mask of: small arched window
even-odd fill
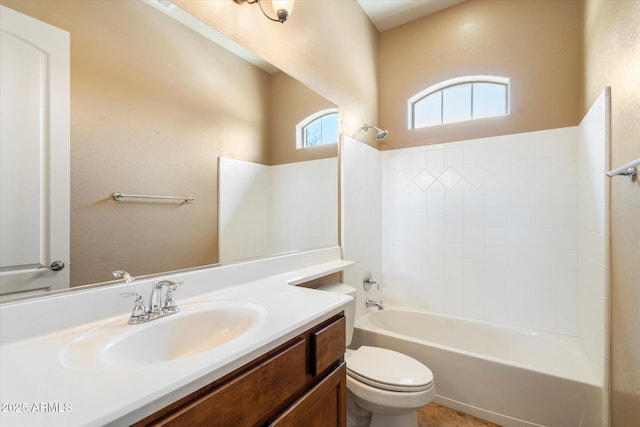
[[[338,137],[338,108],[332,108],[330,109],[322,110],[310,115],[298,123],[296,127],[296,142],[297,148],[307,148],[322,145],[337,143]]]
[[[443,81],[427,88],[408,99],[408,128],[413,129],[490,117],[503,116],[509,114],[509,78],[494,76],[466,76]]]

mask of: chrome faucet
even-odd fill
[[[365,302],[367,308],[374,307],[374,306],[378,308],[378,310],[383,310],[384,308],[383,303],[381,300],[379,301],[368,298],[367,298]]]
[[[142,297],[138,292],[131,292],[121,293],[122,297],[136,296],[136,301],[128,322],[130,324],[139,324],[179,312],[179,308],[176,303],[174,298],[173,293],[183,282],[175,282],[168,280],[164,280],[153,284],[150,296],[148,310],[145,308]],[[162,288],[167,288],[164,304],[162,301]]]
[[[151,321],[154,318],[175,313],[179,311],[179,309],[173,297],[173,293],[181,283],[174,282],[169,280],[164,280],[153,284],[150,296],[148,313]],[[162,302],[162,287],[168,287],[164,304]]]

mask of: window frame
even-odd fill
[[[330,143],[320,144],[309,146],[306,145],[306,134],[305,129],[314,122],[328,116],[335,114],[337,117],[337,125],[339,125],[339,111],[337,107],[335,108],[323,109],[312,114],[306,117],[296,125],[296,149],[307,149],[321,146],[325,146],[338,143],[338,133],[336,133],[336,141]]]
[[[409,130],[420,129],[430,127],[476,120],[480,120],[485,118],[502,117],[506,116],[510,114],[510,104],[509,100],[510,94],[510,78],[501,76],[479,75],[473,76],[463,76],[450,79],[437,83],[422,90],[408,99],[407,104],[407,125]],[[473,84],[479,84],[481,83],[500,85],[505,87],[505,115],[492,116],[473,119]],[[443,114],[443,109],[442,105],[444,97],[443,95],[445,90],[453,87],[467,85],[472,85],[470,102],[471,108],[471,119],[462,121],[444,123],[442,116]],[[440,109],[441,117],[440,123],[421,127],[415,127],[415,105],[424,99],[439,92],[441,93],[441,105]]]

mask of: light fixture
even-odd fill
[[[249,4],[258,4],[264,16],[273,21],[283,23],[287,20],[293,9],[294,4],[294,0],[272,0],[272,6],[278,18],[273,18],[268,15],[267,14],[262,7],[260,0],[232,0],[238,4],[248,3]]]

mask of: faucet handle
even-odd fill
[[[179,311],[179,309],[173,295],[173,291],[169,288],[166,295],[165,301],[163,305],[163,310],[166,312],[175,312]]]
[[[378,291],[380,289],[379,285],[373,278],[373,277],[372,273],[367,271],[364,276],[363,279],[363,287],[365,291],[369,291],[371,289],[372,285],[376,284],[377,286]]]
[[[119,294],[123,297],[127,297],[136,296],[136,298],[132,312],[128,321],[129,324],[137,324],[142,322],[148,319],[148,314],[143,302],[143,298],[139,293],[135,292],[126,292]]]
[[[180,311],[175,301],[173,293],[177,288],[183,284],[183,282],[177,282],[167,281],[167,291],[165,299],[163,306],[163,311],[173,313]]]

